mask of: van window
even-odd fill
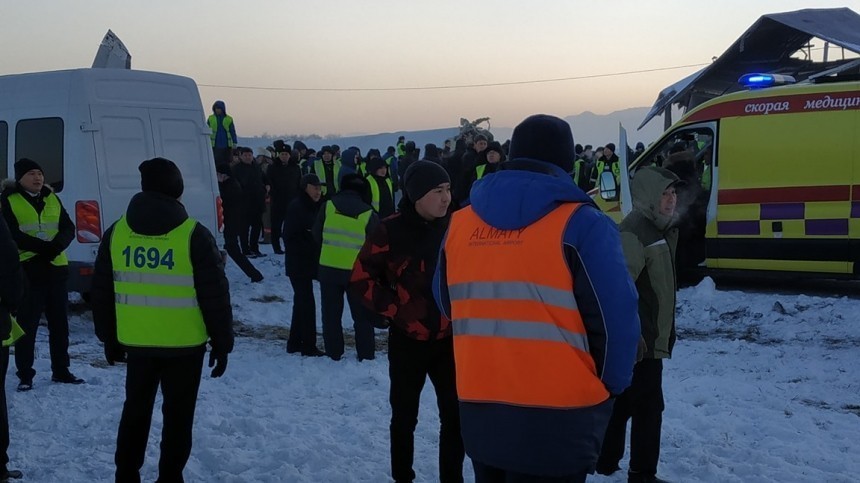
[[[6,178],[8,175],[8,169],[9,165],[8,160],[8,124],[4,121],[0,121],[0,178]]]
[[[62,118],[23,119],[17,123],[15,135],[15,160],[23,158],[29,158],[35,161],[42,167],[45,178],[45,183],[50,185],[57,192],[61,192],[63,188],[64,174],[64,126]]]
[[[687,182],[691,183],[695,182],[707,191],[711,188],[711,175],[715,161],[714,152],[714,143],[715,137],[713,127],[700,125],[677,130],[666,138],[653,150],[633,167],[634,171],[646,166],[656,165],[672,170]]]

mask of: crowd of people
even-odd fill
[[[599,210],[580,184],[595,171],[617,174],[613,145],[607,145],[588,172],[590,149],[575,146],[569,123],[548,115],[533,115],[515,127],[511,140],[501,145],[485,133],[419,149],[403,137],[385,152],[323,146],[318,156],[301,142],[274,142],[270,161],[235,145],[235,126],[219,100],[209,121],[223,206],[225,250],[254,283],[264,279],[248,258],[264,256],[259,247],[264,212],[270,215],[272,251],[282,254],[295,297],[286,352],[341,361],[346,352],[341,317],[346,304],[352,315],[358,361],[376,358],[374,329],[388,329],[391,476],[395,482],[414,482],[414,437],[421,393],[428,377],[435,390],[439,412],[439,480],[462,483],[465,456],[471,457],[476,482],[584,482],[589,473],[612,474],[620,469],[628,421],[632,419],[628,483],[656,483],[663,411],[662,360],[671,356],[675,340],[675,323],[678,175],[657,165],[639,169],[630,184],[634,208],[619,227]],[[212,378],[224,375],[234,343],[232,305],[222,255],[211,232],[187,214],[181,200],[185,189],[181,171],[170,159],[154,158],[140,163],[141,189],[131,200],[124,215],[106,230],[95,261],[91,298],[94,325],[108,364],[126,363],[126,388],[115,453],[116,482],[139,482],[156,394],[161,387],[164,417],[158,482],[179,482],[191,452],[194,414],[207,346]],[[0,361],[5,379],[10,347],[15,343],[20,392],[34,388],[33,347],[39,317],[46,313],[54,383],[84,384],[69,371],[66,285],[70,219],[58,197],[46,185],[38,162],[22,158],[15,163],[15,180],[2,191],[0,231]],[[3,390],[0,411],[0,481],[23,477],[20,471],[8,469],[9,423]],[[318,348],[314,279],[320,284],[323,349]]]

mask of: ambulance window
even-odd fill
[[[64,126],[62,118],[23,119],[17,123],[15,135],[15,160],[23,158],[29,158],[39,163],[43,169],[45,177],[45,183],[50,185],[57,192],[61,192],[63,188],[64,176]]]
[[[689,173],[691,177],[696,177],[698,182],[706,189],[710,189],[710,171],[713,165],[714,133],[711,127],[701,125],[676,131],[666,138],[634,167],[634,172],[640,168],[654,165],[668,168],[671,160],[686,160],[691,162],[691,167],[696,171]]]
[[[8,176],[8,124],[4,121],[0,121],[0,178],[4,178]]]

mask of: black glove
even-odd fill
[[[104,344],[104,351],[106,360],[109,365],[114,366],[116,362],[125,363],[126,361],[126,355],[121,345],[115,342],[109,342]]]
[[[212,351],[210,353],[208,366],[213,369],[210,375],[213,378],[217,378],[221,377],[225,373],[228,361],[228,358],[227,354],[222,354]]]

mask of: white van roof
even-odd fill
[[[76,69],[0,76],[0,110],[47,106],[56,106],[58,102],[72,104],[82,103],[111,105],[120,103],[125,106],[158,107],[177,109],[202,109],[197,85],[191,78],[170,74],[136,70],[97,68]]]

